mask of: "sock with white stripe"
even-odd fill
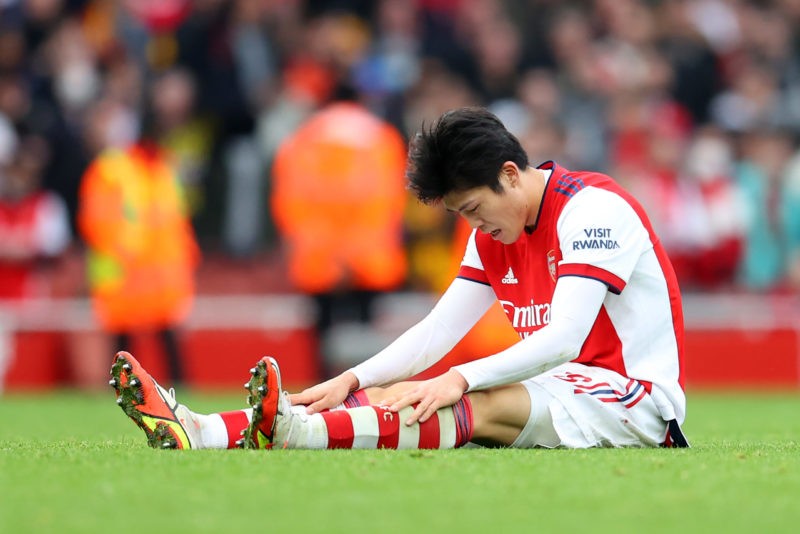
[[[200,426],[201,440],[200,448],[227,449],[239,448],[235,444],[242,436],[241,432],[249,425],[252,418],[252,409],[247,409],[208,414],[193,414]],[[298,405],[291,408],[293,413],[305,415],[306,406]]]
[[[241,438],[241,431],[248,426],[252,417],[252,409],[227,412],[208,414],[210,415],[194,414],[200,425],[202,448],[229,449],[236,448],[236,441]]]
[[[377,449],[381,448],[404,449],[442,449],[459,447],[471,440],[473,423],[471,404],[466,395],[459,402],[452,406],[440,409],[425,422],[407,426],[403,423],[413,411],[414,407],[408,407],[397,413],[391,412],[385,407],[372,405],[324,412],[306,416],[296,410],[283,437],[286,448],[318,449]]]

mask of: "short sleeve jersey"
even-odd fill
[[[578,276],[596,279],[608,286],[608,293],[592,328],[575,362],[607,368],[639,381],[651,393],[665,419],[677,418],[682,421],[685,414],[685,396],[683,390],[683,319],[680,293],[673,269],[664,250],[640,204],[610,177],[599,173],[569,171],[552,162],[545,162],[538,169],[552,171],[546,185],[535,226],[526,230],[516,242],[507,245],[492,239],[490,235],[472,232],[458,276],[491,286],[514,329],[522,339],[549,323],[551,302],[557,279],[564,276]]]

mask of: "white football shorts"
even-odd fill
[[[667,432],[667,422],[663,420],[656,406],[642,384],[608,369],[569,362],[540,375],[522,382],[530,395],[531,411],[528,422],[511,447],[520,448],[547,447],[581,448],[598,447],[659,447],[665,440]]]

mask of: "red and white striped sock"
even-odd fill
[[[207,415],[195,414],[200,424],[202,444],[203,448],[228,449],[236,448],[236,441],[242,438],[241,431],[248,426],[252,417],[252,409],[246,409],[227,412],[217,413]]]
[[[465,396],[453,406],[440,409],[424,423],[416,423],[408,427],[403,423],[413,411],[413,407],[406,408],[397,413],[390,412],[385,406],[368,406],[324,412],[305,417],[294,417],[287,432],[285,448],[321,449],[325,448],[370,449],[388,448],[399,449],[442,449],[460,447],[471,439],[473,427],[472,407],[469,398]]]
[[[208,414],[194,414],[200,424],[202,448],[225,449],[237,448],[236,443],[242,436],[241,432],[249,425],[252,418],[252,408],[232,411]],[[305,406],[292,406],[292,411],[305,415]]]

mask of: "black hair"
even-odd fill
[[[484,108],[476,107],[465,107],[446,112],[428,127],[423,126],[411,142],[408,158],[407,178],[411,189],[420,201],[430,204],[440,201],[447,193],[485,186],[498,193],[504,191],[498,177],[503,163],[510,160],[522,169],[528,167],[528,157],[517,138],[510,133],[496,116]]]

